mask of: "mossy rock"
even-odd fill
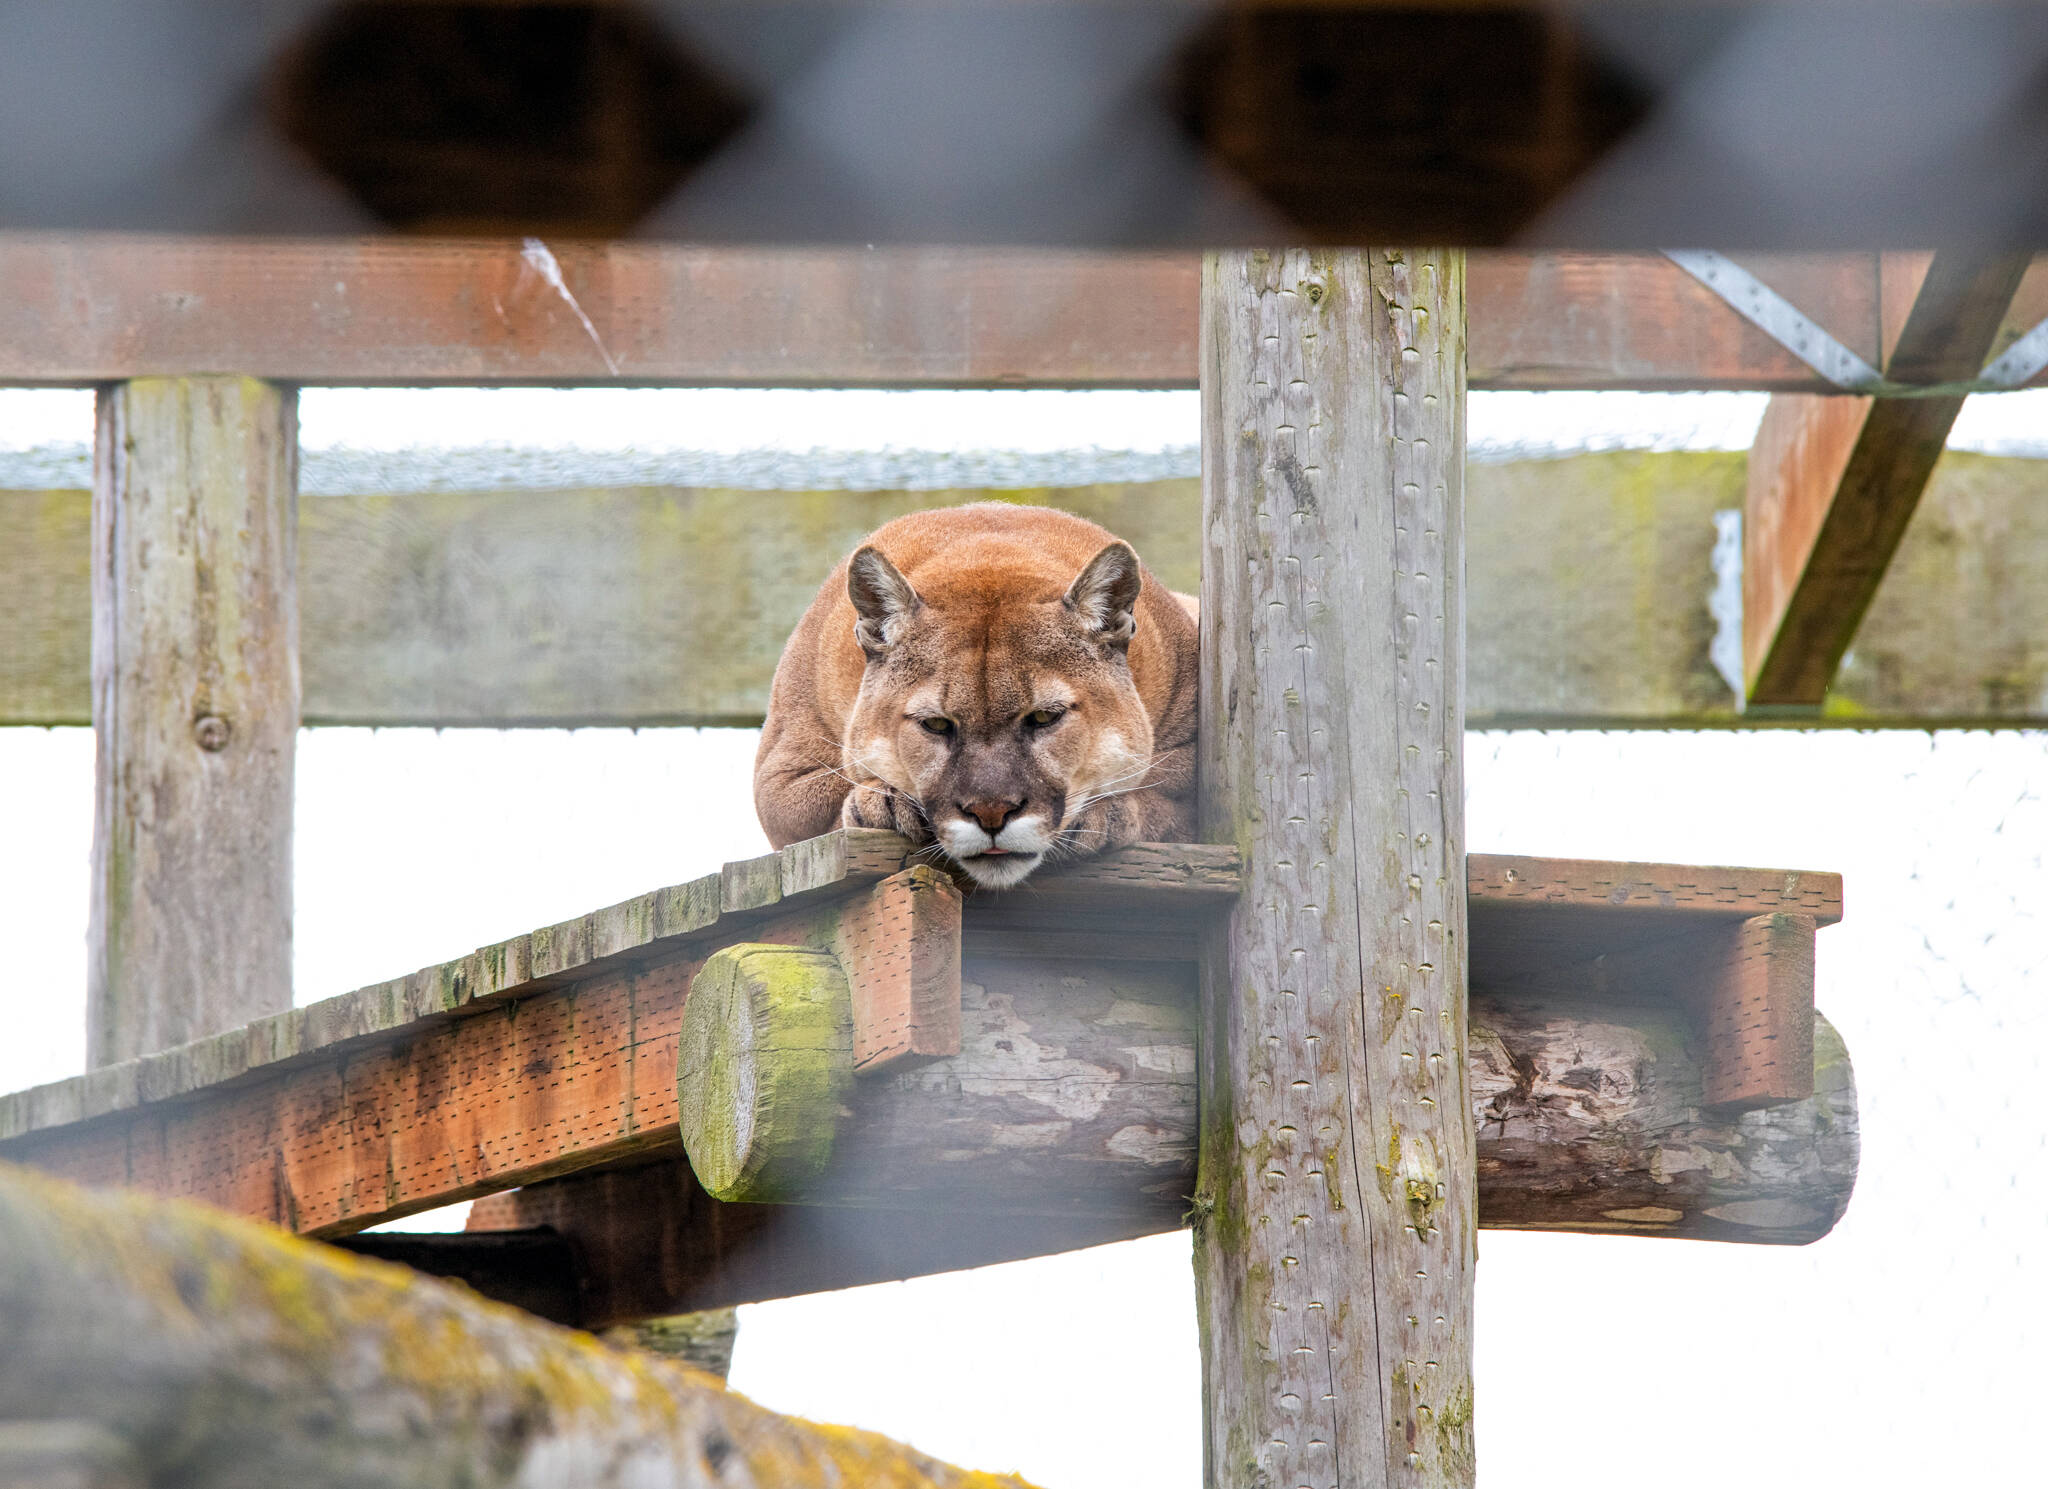
[[[686,1001],[678,1057],[678,1104],[684,1145],[699,1181],[712,1197],[729,1201],[770,1202],[796,1200],[829,1163],[836,1128],[854,1079],[851,991],[839,961],[827,950],[743,942],[716,952],[697,973]]]

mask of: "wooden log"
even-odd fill
[[[774,1200],[814,1179],[829,1154],[830,1128],[818,1125],[817,1113],[838,1111],[855,1079],[852,999],[844,971],[830,950],[743,942],[714,952],[691,980],[678,1047],[676,1107],[684,1140],[697,1156],[697,1173],[713,1196]]]
[[[671,1315],[606,1329],[600,1337],[620,1347],[644,1350],[724,1380],[729,1377],[738,1328],[737,1309],[729,1307],[700,1312]]]
[[[138,380],[102,391],[98,407],[92,608],[96,797],[88,961],[88,1062],[101,1066],[168,1048],[291,1007],[292,810],[299,703],[294,393],[243,377]]]
[[[1465,1037],[1466,913],[1463,817],[1465,260],[1455,251],[1288,251],[1212,254],[1204,261],[1202,394],[1204,457],[1202,815],[1204,835],[1236,845],[1244,862],[1244,894],[1205,960],[1201,1156],[1194,1202],[1210,1483],[1462,1486],[1473,1482],[1471,1339],[1477,1191]]]
[[[859,1484],[997,1489],[1020,1481],[953,1469],[872,1434],[805,1424],[765,1411],[694,1371],[550,1326],[397,1267],[353,1258],[191,1206],[130,1195],[90,1194],[14,1168],[0,1169],[0,1308],[10,1345],[0,1356],[0,1418],[83,1418],[135,1445],[152,1479],[240,1489],[291,1483],[310,1489],[425,1489],[552,1484],[646,1489]]]
[[[674,1077],[684,989],[709,953],[738,941],[835,949],[848,906],[901,868],[913,846],[889,834],[853,831],[793,846],[741,874],[707,876],[487,947],[462,958],[163,1053],[0,1098],[0,1155],[79,1179],[185,1195],[312,1234],[337,1237],[418,1211],[583,1169],[643,1163],[680,1152]],[[1695,969],[1711,964],[1712,944],[1754,916],[1797,915],[1827,924],[1840,917],[1840,877],[1831,874],[1475,856],[1468,863],[1473,985],[1504,999],[1604,997],[1620,1008],[1684,1010],[1697,1037]],[[968,966],[1055,960],[1188,966],[1201,932],[1236,895],[1236,851],[1223,845],[1147,844],[1048,870],[1027,894],[977,895],[965,906],[960,943]],[[750,885],[758,901],[722,912],[727,880]],[[783,1286],[771,1268],[746,1285]]]
[[[1815,1096],[1805,1102],[1735,1117],[1705,1106],[1691,1023],[1673,1002],[1651,1008],[1587,994],[1500,1000],[1476,992],[1471,1045],[1482,1228],[1549,1230],[1772,1244],[1805,1244],[1828,1232],[1849,1203],[1858,1164],[1858,1117],[1852,1070],[1838,1034],[1822,1020],[1815,1025]],[[574,1174],[478,1202],[471,1227],[541,1227],[573,1243],[581,1326],[599,1329],[672,1313],[819,1292],[1073,1250],[1184,1226],[1191,1215],[1154,1206],[1116,1217],[1098,1212],[1048,1216],[954,1206],[942,1209],[724,1203],[705,1196],[684,1158]]]
[[[91,1421],[61,1418],[56,1420],[0,1422],[0,1483],[11,1489],[147,1489],[148,1482],[129,1443]]]
[[[747,1024],[703,1019],[705,1046],[679,1077],[684,1101],[700,1066],[720,1070],[722,1087],[757,1095],[741,1119],[683,1128],[684,1144],[704,1188],[717,1200],[911,1211],[1103,1218],[1106,1227],[1172,1228],[1189,1217],[1198,1126],[1195,973],[1190,964],[1055,958],[970,960],[963,976],[963,1050],[916,1070],[853,1083],[843,981],[829,973],[801,990],[797,965]],[[1651,984],[1600,988],[1584,975],[1540,991],[1472,991],[1471,1108],[1478,1132],[1479,1224],[1801,1244],[1824,1235],[1844,1211],[1855,1178],[1857,1145],[1853,1084],[1839,1039],[1806,1008],[1802,1038],[1779,1026],[1780,1061],[1804,1050],[1806,1097],[1778,1100],[1769,1113],[1728,1093],[1714,1050],[1732,1031],[1700,1027],[1681,980],[1662,998]],[[838,1000],[837,1082],[783,1080],[778,1009],[790,1010],[790,1039],[808,1043],[820,998]],[[1710,950],[1736,928],[1746,949],[1768,948],[1773,925],[1739,921],[1704,943]],[[1782,1224],[1747,1226],[1726,1216],[1783,1212]],[[791,1151],[774,1136],[794,1129],[809,1140]]]
[[[1101,1214],[1043,1216],[969,1210],[891,1209],[724,1203],[705,1195],[684,1155],[649,1162],[580,1172],[480,1200],[468,1224],[487,1235],[494,1227],[545,1227],[574,1245],[582,1327],[600,1329],[673,1314],[834,1290],[1061,1253],[1170,1229],[1179,1223],[1154,1211],[1119,1222]]]
[[[1818,708],[1921,498],[1964,401],[1961,396],[1884,399],[1779,395],[1767,408],[1751,454],[1743,536],[1743,647],[1748,700],[1755,706]],[[1967,381],[1985,365],[2032,256],[2024,252],[1989,253],[1957,250],[1921,257],[1901,296],[1911,313],[1890,318],[1881,367],[1894,380],[1922,384]],[[1892,255],[1892,278],[1903,272]]]

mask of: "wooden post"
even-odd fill
[[[1466,883],[1462,780],[1464,260],[1459,252],[1285,250],[1213,254],[1205,260],[1201,339],[1205,551],[1202,583],[1203,833],[1241,849],[1245,891],[1204,972],[1200,1171],[1194,1209],[1207,1416],[1206,1481],[1214,1489],[1470,1485],[1473,1481],[1471,1334],[1476,1218],[1474,1132],[1466,1084]]]
[[[98,403],[94,492],[93,689],[97,788],[88,983],[88,1059],[94,1067],[153,1052],[284,1009],[291,1005],[291,835],[295,742],[300,700],[296,582],[296,404],[293,392],[245,377],[139,379],[103,390]]]

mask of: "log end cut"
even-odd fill
[[[705,1192],[720,1200],[766,1202],[792,1198],[818,1177],[831,1156],[834,1135],[854,1078],[851,994],[847,978],[833,953],[817,949],[744,942],[721,950],[709,958],[693,980],[685,1006],[678,1058],[678,1108],[684,1146]]]

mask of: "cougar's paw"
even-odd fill
[[[1119,796],[1093,803],[1067,821],[1060,833],[1061,845],[1067,853],[1079,856],[1091,855],[1142,840],[1142,814],[1132,808],[1130,796]]]
[[[871,828],[892,831],[915,842],[924,843],[932,840],[932,833],[923,813],[910,798],[883,784],[870,782],[856,786],[845,798],[840,821],[843,827]]]

